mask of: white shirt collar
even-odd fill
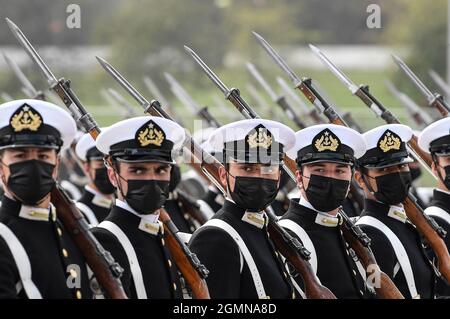
[[[126,201],[123,201],[119,199],[115,199],[115,205],[145,220],[150,223],[157,223],[159,219],[159,212],[151,214],[140,214],[133,209]]]
[[[88,185],[86,185],[85,188],[86,191],[94,195],[94,196],[91,202],[96,205],[105,208],[110,208],[113,201],[112,199],[99,192]]]
[[[55,207],[51,204],[49,208],[43,208],[24,205],[21,205],[21,208],[19,213],[19,217],[30,220],[39,221],[49,221],[51,215],[52,220],[55,221],[56,219],[56,211]]]
[[[310,209],[318,213],[316,217],[315,222],[316,223],[323,226],[332,227],[337,227],[339,224],[340,219],[336,216],[330,214],[326,212],[322,212],[315,209],[307,199],[302,196],[301,195],[299,202],[300,205]]]
[[[407,216],[405,210],[403,206],[397,206],[391,205],[388,214],[388,216],[401,222],[404,223],[407,221]]]
[[[267,222],[268,222],[268,218],[266,216],[265,212],[254,212],[246,211],[243,215],[241,219],[241,220],[254,226],[258,228],[262,229]],[[224,199],[235,204],[234,200],[228,196]]]
[[[439,188],[435,188],[435,190],[443,193],[446,194],[450,195],[450,192],[445,190],[443,190]]]
[[[137,216],[141,219],[138,228],[143,231],[152,235],[157,235],[161,231],[162,233],[164,229],[162,222],[159,221],[159,212],[151,214],[143,215],[136,212],[126,201],[122,201],[116,198],[115,205]]]

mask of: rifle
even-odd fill
[[[328,104],[312,85],[311,78],[306,78],[300,79],[281,57],[264,38],[255,32],[253,32],[258,41],[281,69],[288,74],[294,84],[306,97],[313,104],[327,117],[330,123],[338,125],[343,125],[348,126],[345,122],[334,109],[333,107]],[[360,227],[356,225],[344,214],[342,217],[345,221],[345,225],[342,229],[345,238],[363,264],[376,264],[376,260],[368,242],[364,239],[363,232]],[[383,279],[381,286],[376,289],[377,295],[382,296],[389,296],[394,299],[403,299],[402,294],[392,288],[394,285],[388,276],[386,276],[381,272]],[[369,278],[368,269],[366,266],[366,274]]]
[[[433,94],[426,86],[413,72],[398,56],[392,55],[395,62],[400,68],[408,77],[419,90],[423,94],[427,100],[429,106],[435,107],[443,117],[447,116],[450,111],[450,107],[445,101],[442,95],[435,93]]]
[[[431,69],[428,72],[430,76],[433,80],[439,87],[442,91],[444,91],[447,97],[449,97],[450,95],[450,88],[448,84],[438,73]]]
[[[267,93],[272,100],[274,102],[281,107],[281,108],[296,125],[300,129],[306,128],[306,124],[302,122],[286,99],[284,95],[277,95],[263,77],[253,64],[247,61],[246,66],[250,73]]]
[[[123,289],[119,279],[123,270],[114,260],[110,253],[105,250],[93,235],[85,219],[76,206],[57,184],[51,192],[51,200],[58,212],[58,216],[64,225],[68,230],[72,238],[85,258],[87,263],[92,270],[100,285],[105,289],[108,296],[117,299],[126,299],[127,297]],[[69,82],[63,79],[57,80],[50,70],[45,64],[20,29],[11,21],[11,20],[5,19],[14,35],[33,61],[38,65],[45,78],[53,90],[55,90],[62,99],[64,103],[72,112],[77,114],[77,119],[82,122],[94,138],[98,135],[99,131],[98,127],[93,119],[86,111],[70,87]]]
[[[411,116],[419,127],[423,128],[428,125],[433,121],[429,115],[425,112],[408,96],[402,92],[399,91],[392,82],[386,80],[386,85],[391,93],[403,104]]]
[[[1,98],[5,101],[4,102],[12,101],[13,99],[8,93],[4,92],[0,92],[0,94]]]
[[[278,76],[277,75],[276,79],[279,85],[285,93],[289,95],[301,108],[301,114],[304,115],[308,115],[314,123],[314,124],[318,124],[323,123],[323,121],[318,112],[316,108],[309,110],[307,106],[301,98],[297,95],[294,92],[284,79]]]
[[[167,81],[170,85],[173,92],[177,97],[187,108],[191,110],[194,115],[197,115],[205,121],[209,126],[214,127],[220,127],[220,125],[216,119],[212,115],[209,111],[208,106],[200,107],[183,87],[178,82],[171,74],[165,72],[164,75]]]
[[[114,89],[112,88],[108,88],[107,91],[110,95],[116,102],[119,105],[123,107],[126,111],[126,118],[129,118],[137,116],[137,112],[121,94]]]
[[[246,83],[246,89],[249,94],[250,94],[251,98],[262,111],[264,115],[268,118],[274,118],[275,114],[274,109],[268,107],[267,103],[264,98],[260,95],[259,91],[251,84],[250,83]]]
[[[177,266],[191,288],[195,297],[199,299],[202,298],[209,298],[209,291],[205,279],[209,272],[203,264],[201,264],[196,255],[192,253],[182,241],[177,234],[178,230],[171,220],[168,214],[164,209],[160,209],[161,219],[164,223],[167,236],[167,241]],[[198,168],[213,181],[214,181],[219,190],[224,190],[219,181],[218,168],[221,164],[211,155],[203,151],[201,147],[195,142],[190,134],[186,131],[186,138],[184,142],[184,147],[191,155],[190,165]],[[100,57],[96,57],[101,66],[143,107],[145,113],[155,116],[163,117],[173,121],[169,114],[163,110],[159,101],[153,100],[150,102],[138,91],[115,69],[106,61]],[[201,159],[205,159],[204,163]]]
[[[425,214],[422,208],[417,203],[417,201],[411,193],[410,193],[403,203],[408,217],[418,230],[430,244],[438,259],[439,270],[446,279],[450,282],[450,255],[443,239],[446,234],[445,230],[436,223],[432,218]],[[398,119],[381,104],[369,91],[368,86],[357,86],[341,71],[317,48],[313,47],[311,48],[330,69],[349,89],[352,93],[358,97],[377,114],[383,118],[388,123],[400,123]],[[415,156],[424,167],[431,171],[431,156],[420,149],[417,143],[417,138],[414,134],[409,144],[411,150],[416,151]]]
[[[22,86],[22,92],[27,96],[32,99],[45,100],[45,96],[43,92],[41,91],[37,91],[33,85],[28,79],[18,65],[3,52],[3,55],[4,59],[15,75],[17,79],[21,82]]]
[[[310,254],[296,238],[291,235],[278,225],[276,216],[271,209],[266,209],[269,220],[268,230],[277,248],[284,256],[296,269],[302,275],[304,284],[310,286],[306,288],[307,292],[309,298],[335,298],[333,294],[325,287],[320,284],[315,274],[309,273],[310,265],[307,261]],[[240,95],[239,90],[235,88],[229,89],[226,86],[192,49],[185,46],[186,51],[190,54],[208,76],[219,88],[228,100],[247,118],[260,118],[255,112],[243,99]],[[296,163],[285,155],[284,159],[283,168],[288,175],[293,176],[296,169]]]

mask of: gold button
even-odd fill
[[[67,258],[68,257],[68,253],[66,249],[63,248],[62,250],[63,256]]]
[[[176,290],[177,288],[176,284],[174,282],[173,284],[173,289]]]
[[[172,263],[169,259],[168,261],[168,266],[171,267],[172,265]]]
[[[62,235],[62,229],[59,227],[58,226],[57,231],[59,236],[61,237]]]
[[[178,205],[181,209],[183,206],[181,202],[178,202]]]
[[[75,269],[70,269],[69,271],[70,275],[74,278],[77,278],[78,275]]]
[[[82,299],[82,295],[80,290],[77,290],[76,294],[76,298],[78,299]]]
[[[189,215],[188,214],[184,214],[184,217],[187,221],[189,219]]]

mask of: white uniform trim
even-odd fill
[[[294,233],[301,241],[306,249],[311,253],[309,261],[315,274],[317,274],[317,263],[318,265],[317,254],[314,245],[310,238],[304,229],[299,225],[295,222],[289,219],[282,219],[277,223],[281,226],[288,229]]]
[[[448,213],[443,209],[439,207],[435,206],[431,206],[427,208],[424,211],[426,214],[432,217],[437,217],[442,219],[450,225],[450,214]]]
[[[4,224],[0,222],[0,235],[5,241],[13,257],[19,273],[20,281],[16,287],[18,287],[18,293],[19,291],[21,285],[29,299],[42,299],[42,295],[32,280],[32,273],[30,261],[28,256],[23,246],[13,232]]]
[[[98,221],[94,213],[91,208],[90,208],[85,204],[81,202],[77,202],[75,203],[77,207],[83,214],[87,219],[89,223],[90,226],[97,226],[99,222]]]
[[[230,235],[238,246],[240,251],[244,258],[250,270],[256,290],[259,299],[266,299],[267,297],[260,275],[255,262],[251,254],[242,238],[234,228],[230,225],[224,221],[219,219],[211,219],[205,223],[202,227],[211,226],[219,228],[223,230]],[[242,272],[242,265],[241,270]]]
[[[215,213],[212,209],[205,201],[201,200],[197,200],[196,202],[200,207],[200,211],[204,214],[207,219],[210,219]]]
[[[391,244],[394,250],[398,263],[399,263],[405,277],[409,291],[413,299],[420,298],[420,295],[418,295],[415,283],[414,276],[411,266],[409,258],[405,249],[399,238],[395,234],[391,229],[382,222],[377,219],[370,216],[363,216],[357,221],[356,225],[368,225],[373,227],[377,229],[383,233],[387,238]]]
[[[135,251],[129,239],[119,226],[112,222],[108,221],[102,221],[97,227],[105,229],[111,232],[118,240],[124,249],[128,259],[130,265],[130,269],[135,287],[138,299],[147,299],[147,295],[143,279],[141,268]]]

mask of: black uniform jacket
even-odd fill
[[[426,254],[421,236],[412,224],[408,220],[403,221],[393,217],[389,216],[390,206],[386,204],[376,201],[367,199],[365,203],[365,209],[360,216],[370,216],[379,220],[383,223],[396,235],[403,245],[407,253],[413,271],[417,292],[422,299],[434,298],[435,275],[434,271]],[[371,240],[371,247],[379,266],[393,281],[405,298],[412,298],[407,285],[405,277],[402,270],[398,268],[396,255],[389,240],[383,233],[371,226],[365,225],[360,225],[364,232],[368,235]],[[397,272],[394,277],[395,270]]]
[[[49,208],[49,215],[43,214],[36,210],[22,208],[21,203],[4,196],[0,210],[0,222],[6,225],[16,236],[27,253],[31,266],[32,280],[44,299],[49,298],[91,298],[92,296],[89,284],[89,280],[84,258],[72,240],[67,230],[57,218],[57,211]],[[23,289],[17,294],[16,285],[20,280],[18,269],[11,253],[4,239],[0,236],[0,298],[27,298]],[[72,283],[69,288],[67,282]]]
[[[177,268],[169,250],[165,243],[165,235],[162,228],[155,234],[150,233],[142,229],[141,218],[126,209],[114,205],[110,213],[105,220],[114,223],[123,231],[130,241],[135,251],[141,270],[147,297],[150,299],[158,299],[181,298],[182,296],[180,281]],[[120,243],[113,233],[103,228],[95,227],[93,232],[105,249],[109,251],[117,262],[125,269],[121,279],[124,289],[129,298],[138,298],[130,269],[130,265],[124,248]]]
[[[206,226],[196,231],[190,241],[190,248],[192,252],[196,253],[201,262],[207,267],[210,272],[206,280],[208,285],[211,298],[249,298],[254,299],[258,298],[255,286],[249,268],[243,259],[243,270],[240,272],[241,264],[240,250],[234,240],[223,230],[216,227]],[[224,205],[213,217],[224,221],[234,228],[242,238],[250,252],[257,266],[267,296],[271,298],[292,298],[294,291],[286,270],[268,235],[267,229],[264,223],[259,227],[242,220],[246,211],[227,199]]]
[[[331,218],[319,213],[311,208],[301,205],[298,198],[291,200],[289,209],[282,218],[292,220],[305,230],[313,244],[317,257],[317,275],[323,285],[330,289],[339,299],[344,298],[368,298],[372,297],[372,293],[366,288],[364,281],[358,270],[355,260],[356,259],[353,250],[349,249],[345,241],[339,226],[339,219],[335,218]],[[296,235],[288,230],[294,236]]]

